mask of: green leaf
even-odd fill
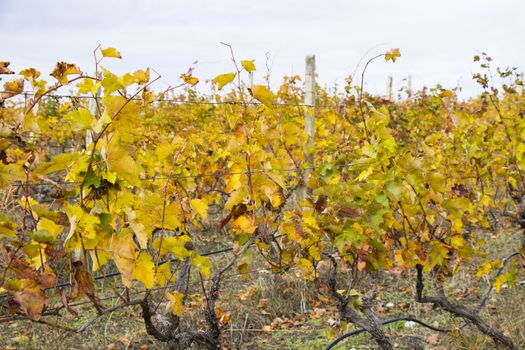
[[[192,254],[191,258],[190,258],[192,265],[198,268],[200,273],[206,278],[209,278],[212,265],[208,258],[196,254]]]
[[[434,172],[429,174],[428,174],[426,178],[427,183],[431,186],[431,188],[438,192],[445,192],[446,190],[446,177],[440,173]]]
[[[402,184],[392,181],[388,183],[387,183],[385,187],[386,192],[396,201],[398,201],[401,199],[401,195],[403,188]]]
[[[0,162],[0,187],[3,187],[7,185],[16,181],[20,181],[24,180],[25,176],[24,170],[21,165],[15,163],[11,164],[4,165],[4,164]]]
[[[4,215],[0,213],[0,237],[5,236],[13,238],[17,237],[16,236],[16,229],[18,225],[14,223],[8,218]]]
[[[68,154],[60,154],[54,157],[51,161],[40,164],[34,171],[35,173],[40,174],[49,174],[57,171],[64,170],[68,168],[77,160],[79,156],[78,152]]]

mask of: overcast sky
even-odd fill
[[[479,51],[490,53],[501,66],[517,66],[525,70],[525,0],[333,0],[316,1],[304,0],[192,0],[188,1],[170,0],[94,0],[84,1],[62,0],[0,0],[0,60],[12,61],[11,69],[18,71],[30,66],[49,73],[57,60],[75,63],[84,71],[93,70],[92,50],[99,44],[118,48],[125,58],[121,61],[107,62],[107,66],[118,73],[150,66],[163,75],[158,89],[178,83],[179,75],[195,61],[200,61],[194,73],[203,80],[232,70],[229,52],[219,41],[230,43],[234,48],[238,59],[256,59],[255,83],[262,83],[267,53],[272,71],[272,85],[276,87],[283,75],[304,74],[304,56],[310,53],[316,54],[318,81],[323,85],[344,84],[344,78],[355,71],[362,57],[369,57],[393,47],[400,47],[402,56],[396,64],[377,61],[370,66],[366,80],[367,90],[384,94],[388,74],[394,75],[394,88],[400,88],[403,78],[412,74],[414,88],[440,83],[447,87],[464,86],[464,95],[472,95],[478,91],[470,77],[476,68],[471,57]]]

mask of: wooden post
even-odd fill
[[[387,84],[386,97],[388,100],[392,100],[392,93],[393,79],[392,75],[389,75],[387,79]]]
[[[311,173],[311,168],[313,168],[314,164],[313,156],[310,151],[314,144],[315,129],[314,122],[314,111],[312,107],[315,107],[315,55],[307,55],[305,60],[306,66],[304,86],[305,92],[304,102],[305,106],[305,130],[308,137],[307,146],[305,152],[305,158],[308,169],[305,172],[305,179],[306,181]]]
[[[517,93],[520,95],[522,95],[524,91],[524,85],[522,84],[525,84],[524,79],[525,79],[525,75],[523,72],[519,74],[519,80],[521,81],[522,85],[518,85],[517,88]]]
[[[252,89],[253,87],[253,72],[248,72],[248,79],[247,88]]]
[[[412,77],[410,74],[407,78],[407,94],[409,98],[412,97]]]

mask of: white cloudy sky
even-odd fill
[[[99,44],[118,48],[125,58],[121,61],[108,63],[109,68],[122,72],[149,66],[162,74],[161,88],[178,82],[178,76],[196,60],[200,62],[195,72],[197,77],[208,78],[232,70],[227,49],[218,42],[223,41],[233,45],[238,59],[255,59],[259,70],[254,82],[261,82],[266,52],[271,55],[272,83],[277,84],[281,76],[304,72],[304,56],[309,53],[316,53],[319,82],[328,85],[344,82],[344,77],[354,72],[362,57],[369,57],[393,47],[400,47],[402,58],[395,64],[377,61],[368,69],[367,90],[384,94],[387,75],[393,74],[395,87],[399,89],[405,76],[412,75],[414,88],[440,83],[448,87],[462,85],[467,96],[477,91],[471,79],[472,72],[476,69],[471,57],[479,51],[486,51],[503,66],[525,67],[525,0],[327,0],[321,1],[299,0],[170,0],[94,0],[84,1],[62,0],[0,0],[0,60],[10,60],[15,71],[30,66],[49,72],[57,60],[77,63],[85,72],[93,69],[92,50]]]

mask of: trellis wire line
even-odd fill
[[[209,101],[187,101],[172,99],[157,99],[152,102],[161,102],[177,104],[198,105],[222,105],[259,106],[265,104],[258,102],[227,101],[219,101],[215,102]],[[297,107],[320,108],[327,108],[340,107],[344,104],[315,105],[313,105],[302,103],[274,103],[273,106],[288,107]],[[86,95],[87,96],[82,96],[63,94],[50,94],[48,95],[44,95],[44,97],[59,99],[65,98],[74,99],[103,99],[103,97],[97,97]],[[33,92],[24,92],[17,95],[23,95],[26,99],[29,96],[33,96],[36,94]],[[134,98],[133,101],[142,101],[142,99],[138,98]],[[6,91],[0,91],[0,93],[4,93]]]
[[[233,250],[233,247],[226,247],[228,248],[219,249],[214,251],[206,252],[198,255],[202,256],[209,256],[216,255],[228,252]],[[112,273],[104,274],[94,277],[94,281],[102,280],[108,278],[115,277],[121,275],[121,272],[117,271]],[[47,290],[56,289],[66,287],[71,287],[73,284],[70,282],[62,282],[52,287],[44,289]],[[172,258],[167,260],[159,262],[159,266],[168,263],[180,261],[176,258]]]
[[[235,248],[232,247],[224,248],[200,254],[200,256],[209,256],[216,255],[231,251]],[[98,275],[93,277],[94,281],[96,281],[114,277],[118,276],[123,274],[119,271],[111,273]],[[46,288],[43,290],[45,291],[63,288],[67,287],[71,287],[75,284],[71,282],[61,282],[52,287]],[[176,258],[172,258],[164,261],[159,261],[159,266],[168,263],[179,261],[180,260]],[[10,294],[5,294],[0,296],[0,300],[4,299],[9,298]]]
[[[141,181],[147,181],[168,180],[173,179],[196,178],[207,177],[222,178],[227,176],[240,175],[261,174],[271,174],[271,172],[282,172],[286,173],[295,172],[306,170],[315,170],[320,169],[317,167],[294,167],[296,168],[284,169],[270,169],[266,170],[260,169],[251,170],[251,171],[210,174],[200,174],[161,176],[157,177],[150,177],[139,179]],[[55,181],[51,182],[41,182],[37,183],[31,182],[27,182],[9,185],[12,187],[18,187],[18,188],[26,186],[30,187],[45,186],[70,185],[77,185],[82,183],[82,181]],[[353,163],[343,163],[342,166],[350,167]]]
[[[221,278],[221,282],[233,280],[236,277],[250,274],[255,273],[266,272],[270,272],[273,270],[265,268],[260,269],[252,270],[244,272],[238,272],[226,275]],[[149,289],[142,290],[131,292],[130,291],[129,296],[141,294],[148,292],[151,292],[163,290],[171,288],[176,281],[172,281],[172,282],[162,287],[156,287]],[[112,296],[101,297],[98,301],[111,300],[116,299],[122,297],[118,295],[110,295]],[[92,301],[86,301],[88,300],[67,305],[73,307],[89,304],[92,304]],[[209,282],[213,281],[213,277],[203,279],[204,282]]]
[[[233,246],[220,249],[199,254],[201,256],[209,256],[216,255],[232,251],[234,250]],[[122,274],[122,273],[118,271],[112,273],[99,275],[92,278],[96,281],[101,280],[118,276]],[[67,287],[71,287],[74,285],[70,282],[63,282],[51,287],[43,289],[45,290],[49,290],[62,288]],[[164,261],[159,262],[159,265],[162,265],[166,263],[180,261],[176,258],[172,258]],[[10,295],[0,295],[0,300],[8,297]],[[279,238],[285,235],[276,235],[275,238]]]
[[[231,280],[236,277],[253,273],[262,272],[270,272],[272,269],[258,269],[245,272],[239,272],[227,275],[220,279],[222,282]],[[160,291],[168,289],[172,287],[174,282],[166,285],[162,287],[157,287],[149,289],[141,290],[128,293],[127,296],[135,296],[143,293]],[[66,307],[65,305],[49,309],[44,312],[43,316],[55,316],[57,312]],[[31,320],[27,317],[23,317],[19,318],[16,316],[12,317],[0,318],[0,323],[10,322],[16,320],[28,321]],[[112,295],[110,296],[102,297],[97,299],[98,302],[117,299],[125,297],[122,295]],[[80,306],[88,304],[92,304],[92,301],[83,301],[75,303],[69,304],[66,306],[70,308]],[[202,281],[206,282],[213,281],[213,278],[207,278]],[[103,310],[104,313],[107,310]],[[133,306],[131,305],[125,305],[128,306]]]

